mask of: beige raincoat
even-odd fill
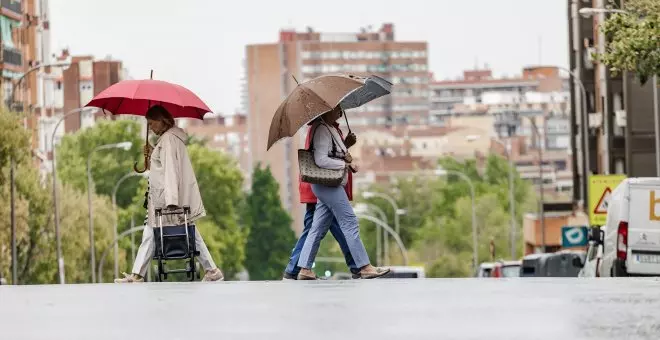
[[[189,206],[191,210],[189,217],[189,223],[206,215],[198,185],[185,144],[188,136],[183,130],[177,127],[172,127],[160,136],[152,153],[150,162],[149,181],[148,214],[148,226],[157,227],[154,208],[165,208],[171,205],[180,207]],[[183,216],[168,215],[163,217],[163,226],[182,225],[184,221]]]

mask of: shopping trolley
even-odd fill
[[[190,281],[194,281],[196,276],[201,279],[201,274],[195,264],[195,256],[199,256],[199,252],[196,248],[195,237],[196,230],[195,225],[189,223],[190,206],[185,206],[176,210],[157,208],[155,209],[156,227],[154,230],[155,247],[154,258],[158,263],[156,269],[158,282],[166,280],[169,274],[176,273],[186,273],[187,277]],[[181,225],[163,227],[163,216],[183,214],[185,224]],[[169,260],[187,260],[185,268],[166,269],[165,262]]]

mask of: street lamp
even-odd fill
[[[86,108],[80,108],[74,109],[64,114],[56,124],[51,135],[52,160],[53,182],[53,193],[54,215],[54,219],[56,239],[56,247],[58,267],[59,281],[60,285],[65,283],[64,260],[62,256],[61,242],[61,238],[59,224],[59,216],[57,182],[56,148],[54,142],[54,138],[58,128],[65,118],[72,114],[79,113],[90,110],[95,110],[97,109],[88,107]]]
[[[90,251],[91,272],[92,276],[92,283],[96,283],[96,272],[94,244],[93,223],[92,193],[92,184],[93,186],[91,171],[91,157],[93,153],[100,150],[117,148],[122,149],[128,151],[132,146],[132,142],[119,142],[121,143],[108,144],[99,146],[95,148],[88,154],[87,161],[88,192],[88,200],[89,222],[89,229]]]
[[[510,214],[511,222],[510,237],[511,257],[512,261],[516,259],[516,244],[515,240],[516,236],[516,227],[515,204],[514,179],[513,168],[514,170],[513,160],[511,156],[512,147],[511,142],[511,137],[507,141],[506,146],[502,141],[498,139],[491,139],[505,148],[507,158],[509,165],[509,180],[508,178],[509,186]]]
[[[528,117],[531,124],[534,129],[537,136],[538,142],[539,171],[539,176],[540,178],[539,183],[540,197],[538,211],[539,209],[539,216],[541,228],[542,248],[544,253],[546,250],[545,227],[544,200],[544,183],[543,160],[543,149],[545,146],[545,138],[541,139],[541,135],[537,125],[534,120],[530,117]]]
[[[449,174],[453,174],[458,176],[467,182],[470,188],[472,211],[472,227],[473,249],[473,269],[476,269],[478,265],[478,248],[476,216],[475,195],[474,185],[468,176],[463,173],[459,171],[440,169],[436,169],[434,172],[436,176],[446,176]]]
[[[399,234],[395,232],[392,228],[381,220],[373,216],[364,214],[359,211],[356,211],[356,216],[360,219],[365,219],[374,223],[378,226],[382,228],[388,233],[392,235],[400,250],[403,256],[404,266],[407,266],[409,261],[408,260],[407,251],[401,239],[400,240]]]
[[[389,225],[387,220],[387,216],[383,210],[375,204],[361,203],[357,203],[353,209],[357,212],[366,212],[370,209],[377,213],[381,219],[384,223]],[[377,256],[376,263],[377,261],[377,266],[380,266],[382,258],[381,244],[382,242],[382,231],[379,226],[376,230],[377,242],[376,246]],[[389,258],[388,248],[387,246],[385,254],[386,258]]]
[[[607,78],[606,80],[607,71],[605,66],[602,62],[598,62],[598,71],[600,82],[600,88],[602,103],[602,113],[604,121],[604,133],[606,137],[603,140],[603,148],[605,151],[603,154],[604,173],[609,174],[610,165],[609,154],[609,119],[606,118],[609,117],[608,107],[609,107],[608,99]],[[627,13],[625,10],[613,9],[604,8],[604,0],[596,1],[598,8],[582,8],[577,11],[583,18],[589,18],[595,15],[599,15],[599,22],[602,23],[605,21],[605,14],[612,13]],[[602,30],[598,30],[597,34],[598,44],[598,54],[602,55],[605,54],[606,37]],[[585,200],[585,207],[587,203]]]
[[[586,89],[581,79],[576,72],[570,70],[564,67],[558,66],[554,66],[558,69],[565,71],[571,75],[575,83],[579,85],[581,92],[580,100],[582,108],[579,108],[576,104],[576,108],[581,110],[580,116],[582,122],[581,127],[582,150],[582,158],[583,178],[582,187],[581,185],[583,206],[588,207],[588,176],[590,164],[590,156],[588,135],[589,133],[589,119],[587,109],[587,100]]]
[[[119,188],[122,182],[131,177],[146,177],[148,174],[148,172],[143,173],[139,173],[131,171],[118,180],[116,184],[113,189],[112,196],[112,201],[114,220],[113,236],[116,240],[118,233],[118,220],[116,204],[116,195]],[[115,277],[119,277],[118,247],[118,243],[114,243],[114,271]]]
[[[398,205],[397,205],[395,200],[390,196],[382,193],[376,192],[371,192],[367,191],[362,194],[365,199],[373,198],[376,197],[381,198],[387,201],[392,207],[394,211],[394,218],[395,230],[397,234],[400,234],[400,229],[399,216],[406,213],[406,209],[399,209]],[[387,234],[385,234],[384,241],[384,247],[387,254],[388,250],[388,246],[389,242],[388,238],[389,238]]]

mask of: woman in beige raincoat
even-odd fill
[[[157,105],[150,108],[146,114],[149,129],[159,136],[156,146],[152,148],[149,144],[145,145],[145,155],[150,155],[150,163],[149,182],[147,202],[147,216],[142,241],[137,254],[131,275],[124,273],[124,278],[115,279],[115,283],[122,283],[143,282],[151,260],[154,255],[155,247],[153,227],[155,227],[155,207],[161,207],[174,208],[186,206],[190,207],[189,221],[193,223],[206,214],[197,182],[185,144],[188,136],[184,131],[175,125],[172,115],[163,106]],[[224,279],[222,272],[216,266],[198,230],[195,234],[196,249],[201,253],[198,258],[206,273],[202,281],[220,281]],[[183,217],[178,215],[164,215],[163,220],[163,226],[184,225]]]

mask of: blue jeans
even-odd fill
[[[347,246],[358,268],[362,268],[370,263],[368,255],[360,237],[358,220],[349,201],[346,193],[343,187],[332,187],[316,184],[311,184],[312,190],[318,199],[310,231],[300,253],[298,264],[300,267],[310,269],[316,257],[321,240],[327,232],[333,220],[337,221],[346,241]]]
[[[307,238],[309,232],[312,226],[312,223],[316,207],[316,203],[308,203],[306,206],[306,211],[304,219],[304,227],[300,237],[291,253],[290,260],[285,270],[289,275],[297,276],[301,268],[297,265],[302,248]],[[349,250],[346,240],[342,232],[336,219],[333,220],[329,230],[338,243],[342,252],[343,253],[347,264],[351,272],[355,274],[359,273],[359,268],[357,268]]]

